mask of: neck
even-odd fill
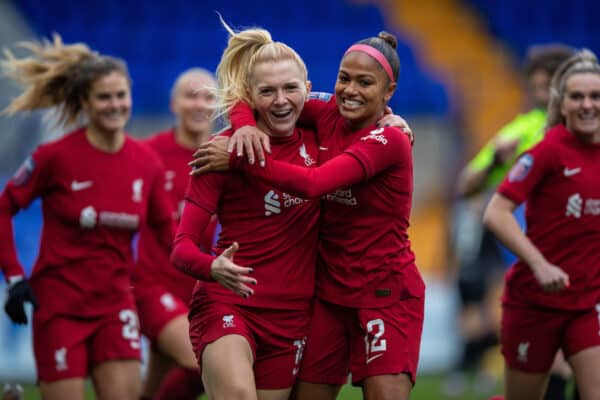
[[[181,125],[175,126],[175,139],[178,144],[185,148],[192,150],[196,150],[200,145],[204,143],[208,140],[210,136],[210,132],[193,133],[186,131]]]
[[[91,126],[88,126],[85,133],[86,137],[89,142],[93,147],[105,152],[111,153],[115,153],[119,151],[123,146],[125,139],[125,135],[124,131],[110,132],[99,130]]]
[[[351,131],[358,131],[364,129],[368,127],[376,124],[376,123],[384,114],[382,111],[381,114],[362,120],[358,121],[352,121],[347,119],[346,121]]]

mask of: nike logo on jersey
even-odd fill
[[[81,182],[74,180],[71,184],[71,190],[74,191],[80,191],[88,188],[92,186],[93,185],[93,181],[89,180],[85,181],[81,181]]]
[[[322,151],[327,151],[328,149],[328,147],[319,146],[319,150]]]
[[[378,358],[384,355],[385,354],[381,353],[376,355],[375,355],[367,358],[366,360],[366,364],[368,364]]]
[[[566,167],[565,167],[563,172],[565,177],[569,177],[574,175],[580,172],[581,170],[581,168],[580,167],[576,168],[572,168],[570,169]]]

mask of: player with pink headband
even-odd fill
[[[306,104],[299,121],[315,125],[319,142],[319,168],[307,168],[276,160],[270,156],[268,142],[256,128],[243,126],[228,143],[242,149],[252,148],[254,143],[262,143],[266,150],[264,162],[253,164],[254,153],[247,152],[247,159],[234,157],[230,161],[226,153],[216,157],[221,141],[200,148],[198,154],[202,156],[194,163],[198,174],[222,165],[224,155],[234,168],[302,198],[322,198],[316,300],[296,393],[298,399],[335,399],[350,372],[354,384],[362,386],[364,398],[407,399],[415,381],[424,313],[424,283],[417,269],[407,233],[412,199],[412,153],[410,138],[396,127],[377,124],[395,90],[400,64],[396,49],[396,38],[385,32],[351,46],[342,58],[335,87],[335,95],[325,101],[313,99]],[[231,116],[233,128],[255,123],[247,105],[238,104]],[[261,161],[261,145],[253,148]]]

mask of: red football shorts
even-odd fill
[[[560,347],[563,351],[565,359],[584,349],[600,345],[600,304],[586,311],[551,310],[504,304],[502,308],[501,341],[502,353],[506,363],[511,368],[532,373],[544,373],[550,371],[555,355]]]
[[[165,288],[158,284],[136,286],[134,292],[136,305],[139,315],[141,331],[149,340],[153,348],[156,349],[158,337],[167,324],[176,318],[182,315],[187,315],[188,311],[188,307],[183,300],[174,295]]]
[[[84,318],[57,316],[47,319],[36,318],[34,312],[33,325],[33,344],[39,380],[45,382],[51,382],[69,378],[84,377],[89,376],[94,367],[103,362],[118,360],[141,360],[139,325],[136,311],[132,307],[122,309],[113,314],[94,318]]]
[[[295,383],[306,340],[307,328],[310,317],[310,310],[293,310],[246,307],[240,305],[216,302],[206,298],[202,301],[195,301],[190,314],[190,336],[197,360],[201,360],[204,348],[209,344],[224,336],[235,334],[245,337],[253,351],[256,388],[262,390],[290,388]]]
[[[341,306],[319,300],[315,302],[305,353],[301,366],[299,379],[306,382],[339,385],[346,383],[351,372],[353,384],[359,384],[367,377],[392,374],[407,373],[414,385],[418,362],[424,314],[424,297],[403,299],[390,306],[379,309],[359,309]]]

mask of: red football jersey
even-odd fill
[[[307,103],[302,114],[302,121],[316,126],[319,140],[319,169],[323,174],[291,167],[277,162],[277,168],[262,172],[256,167],[245,167],[268,182],[281,184],[284,179],[290,186],[286,188],[302,195],[313,190],[315,185],[331,192],[323,191],[322,218],[319,236],[319,263],[317,279],[317,295],[330,302],[352,307],[381,307],[394,303],[400,298],[424,295],[424,285],[416,266],[407,233],[411,207],[413,187],[412,147],[409,138],[398,129],[369,127],[358,131],[351,131],[340,114],[334,96],[327,102],[313,99]],[[361,167],[358,174],[352,177],[352,165],[342,159],[330,168],[327,162],[341,155],[353,157]],[[249,115],[244,115],[233,126],[240,126],[240,122],[247,123]],[[348,186],[337,186],[341,182]]]
[[[254,294],[246,300],[212,280],[199,282],[193,298],[200,297],[206,294],[220,301],[269,308],[305,309],[313,297],[316,260],[316,245],[318,230],[319,203],[293,196],[255,179],[236,172],[205,174],[191,178],[186,200],[211,215],[216,213],[222,228],[216,248],[216,253],[220,254],[235,241],[239,243],[239,249],[234,258],[236,264],[254,269],[253,277],[259,282],[254,288]],[[283,138],[271,138],[274,158],[301,165],[315,166],[317,148],[314,132],[297,129],[292,136]],[[175,243],[174,255],[178,254],[181,238],[199,236],[192,230],[205,228],[186,219],[188,207],[186,203]],[[196,261],[202,257],[198,251],[195,258],[175,263],[181,268],[192,270]],[[206,261],[201,272],[191,271],[197,275],[207,276],[212,259],[205,257]]]
[[[562,124],[549,130],[543,140],[519,158],[497,191],[518,204],[526,201],[526,234],[549,262],[562,268],[569,276],[570,286],[562,291],[552,293],[544,292],[535,279],[531,269],[523,261],[517,261],[507,274],[503,301],[552,308],[577,310],[593,308],[600,300],[600,145],[585,144],[568,131]]]
[[[169,259],[169,253],[162,248],[158,242],[156,236],[149,227],[142,227],[138,245],[138,262],[134,270],[133,279],[134,285],[139,284],[143,285],[144,280],[150,280],[157,281],[173,294],[188,303],[190,299],[196,280],[174,268]],[[165,184],[164,188],[170,199],[172,214],[175,221],[179,221],[183,207],[185,192],[188,184],[190,168],[187,164],[192,160],[194,151],[184,147],[175,141],[175,131],[172,129],[152,136],[143,141],[157,153],[165,168]],[[205,230],[201,247],[206,253],[211,251],[216,222],[214,218],[212,223]]]
[[[159,159],[147,147],[128,137],[121,150],[115,153],[103,152],[91,146],[85,135],[85,128],[81,128],[56,141],[39,146],[8,184],[0,197],[0,234],[4,236],[0,242],[0,263],[10,275],[22,270],[15,255],[11,218],[19,209],[26,207],[38,196],[42,201],[43,225],[39,254],[30,281],[40,306],[39,313],[46,315],[62,314],[80,316],[93,316],[115,311],[130,295],[130,275],[132,263],[132,237],[145,222],[153,227],[158,234],[163,247],[168,248],[173,236],[173,225],[164,188],[164,172]]]

